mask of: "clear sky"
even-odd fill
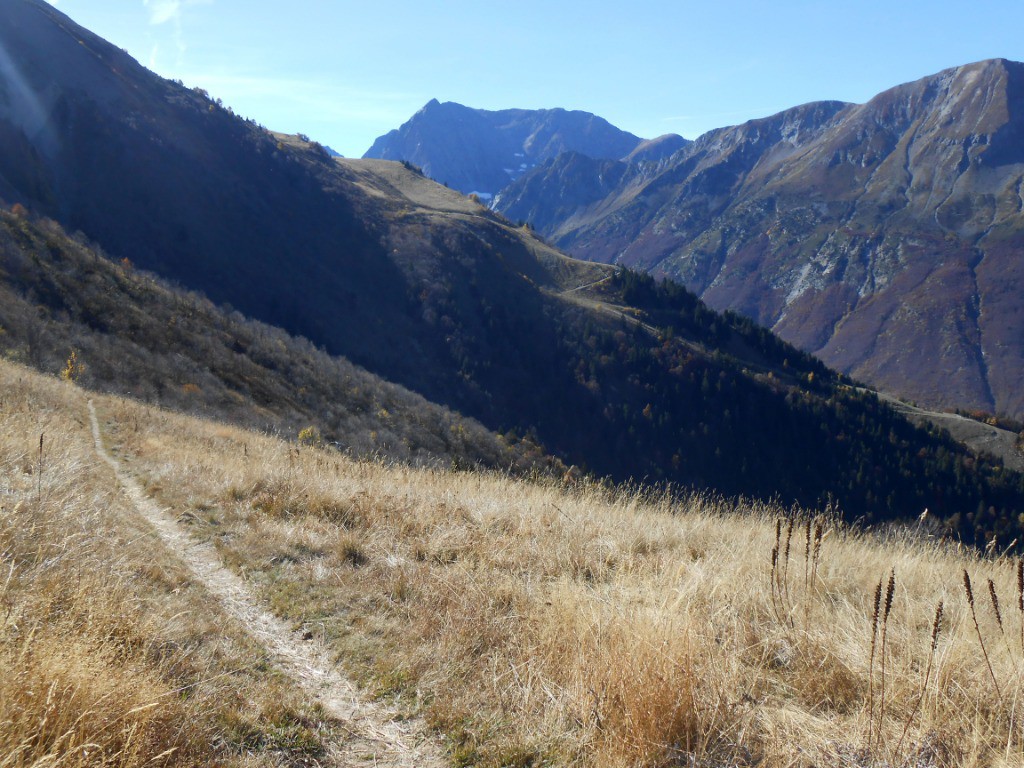
[[[120,47],[158,74],[204,88],[239,113],[275,130],[305,133],[347,156],[361,156],[377,136],[399,126],[432,97],[483,109],[560,107],[590,111],[646,139],[669,132],[693,138],[707,130],[771,114],[812,100],[831,99],[862,102],[884,89],[961,64],[997,56],[1024,62],[1024,2],[1020,0],[898,0],[849,2],[781,0],[637,0],[611,3],[604,0],[474,0],[470,2],[391,0],[49,0],[71,18]]]

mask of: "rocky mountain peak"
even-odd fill
[[[1024,397],[1017,383],[1024,374],[1024,194],[1024,64],[996,58],[956,67],[884,91],[862,105],[819,101],[736,126],[711,131],[670,156],[664,165],[641,174],[638,163],[568,175],[554,166],[539,169],[507,188],[497,208],[512,219],[537,217],[539,230],[577,255],[642,267],[683,281],[716,308],[741,311],[834,366],[882,388],[936,406],[959,405],[1024,416]]]
[[[496,111],[475,109],[453,102],[440,103],[434,98],[399,128],[377,139],[363,157],[409,161],[421,167],[426,175],[465,193],[475,193],[488,200],[526,172],[563,152],[576,151],[600,159],[615,159],[626,156],[642,142],[640,138],[616,128],[601,118],[589,113],[558,108],[537,110],[515,109]]]

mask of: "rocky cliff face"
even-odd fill
[[[401,127],[377,139],[364,158],[408,161],[421,168],[426,175],[464,193],[477,193],[488,200],[511,182],[539,164],[564,152],[578,152],[593,158],[621,158],[633,152],[643,142],[639,138],[616,128],[601,118],[589,113],[559,109],[490,111],[474,109],[451,102],[441,103],[433,99]]]
[[[882,93],[866,104],[815,103],[739,126],[712,131],[654,166],[640,162],[591,165],[583,172],[575,158],[560,158],[517,181],[502,194],[497,208],[511,218],[533,218],[539,229],[578,256],[641,267],[682,281],[715,307],[740,310],[833,366],[882,388],[932,405],[973,407],[1024,416],[1024,392],[1018,386],[1024,367],[1024,64],[994,60],[956,68]],[[551,206],[552,188],[560,189],[561,207]]]

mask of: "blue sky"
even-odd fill
[[[276,130],[305,133],[348,156],[361,156],[377,136],[399,126],[432,97],[485,109],[561,107],[591,111],[644,138],[675,132],[693,138],[709,129],[760,117],[812,100],[833,99],[860,102],[889,87],[954,66],[995,56],[1024,61],[1024,1],[1008,0],[964,2],[903,0],[849,2],[638,0],[628,3],[568,0],[446,2],[294,0],[290,3],[226,0],[50,0],[74,20],[122,48],[158,74],[204,88],[243,115]]]

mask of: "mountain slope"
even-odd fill
[[[116,260],[127,259],[264,322],[272,323],[407,389],[482,423],[488,430],[529,437],[566,463],[617,481],[667,482],[810,505],[832,497],[850,517],[881,521],[930,508],[966,539],[1011,535],[1024,499],[1021,477],[972,456],[949,440],[915,428],[870,395],[858,392],[821,365],[737,315],[719,316],[676,285],[657,286],[641,276],[570,259],[518,226],[397,162],[337,159],[305,140],[272,134],[236,117],[202,95],[152,75],[41,1],[15,0],[0,7],[0,37],[24,86],[47,108],[44,132],[31,132],[19,106],[8,97],[6,128],[27,150],[3,154],[0,169],[19,203],[83,232]],[[650,147],[652,167],[671,162]],[[71,78],[57,64],[68,61],[77,72]]]
[[[552,463],[527,441],[510,444],[477,423],[314,347],[309,341],[217,307],[199,296],[176,289],[126,263],[112,262],[87,244],[70,239],[54,221],[32,221],[0,211],[0,353],[52,374],[63,370],[73,352],[76,364],[64,374],[87,386],[295,438],[306,428],[309,442],[326,442],[354,456],[377,456],[411,463],[490,467],[525,471]]]
[[[811,104],[740,126],[712,131],[674,155],[665,167],[644,173],[635,163],[568,173],[574,159],[564,157],[522,179],[504,192],[497,207],[511,218],[530,218],[557,243],[586,258],[632,265],[679,279],[716,307],[737,309],[829,363],[882,389],[933,405],[978,408],[1019,416],[1024,412],[1024,394],[1016,384],[1024,373],[1024,313],[1021,309],[1024,153],[1024,65],[996,59],[958,68],[887,91],[863,105]],[[565,199],[580,202],[551,212],[550,190],[567,188]],[[611,192],[594,179],[618,178]]]
[[[420,167],[427,176],[468,194],[474,192],[488,199],[532,167],[563,152],[573,151],[597,158],[618,158],[627,156],[641,145],[641,139],[616,128],[601,118],[589,113],[559,109],[490,111],[469,108],[456,103],[432,100],[401,127],[377,139],[363,158],[408,161]]]

